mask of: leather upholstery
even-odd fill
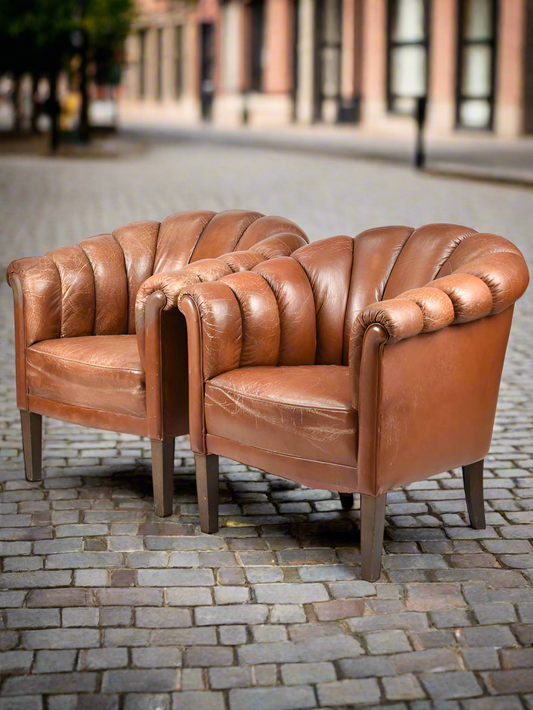
[[[191,441],[195,452],[238,456],[241,460],[313,486],[377,495],[393,487],[484,458],[489,447],[504,356],[512,317],[512,306],[528,286],[528,271],[520,251],[505,239],[456,225],[436,224],[419,228],[389,227],[367,230],[354,238],[339,236],[304,246],[288,257],[280,257],[255,265],[249,273],[233,273],[211,284],[198,283],[183,285],[178,303],[189,324],[189,350],[196,362],[190,369]]]
[[[30,410],[32,401],[40,412],[86,425],[142,433],[158,440],[187,433],[188,419],[186,330],[183,317],[176,307],[182,285],[213,281],[238,270],[249,269],[267,259],[290,254],[308,241],[299,226],[284,218],[242,210],[217,213],[201,209],[172,215],[161,222],[147,221],[128,224],[112,232],[84,240],[77,245],[54,250],[43,257],[19,259],[8,267],[7,279],[13,288],[15,303],[18,407]],[[227,254],[237,248],[239,253]]]
[[[29,395],[42,397],[65,404],[141,417],[145,416],[146,406],[145,379],[139,356],[135,335],[114,335],[110,336],[87,336],[49,340],[35,344],[27,350],[27,379]]]
[[[206,427],[209,434],[230,439],[238,443],[280,454],[349,466],[356,467],[357,433],[357,412],[351,407],[348,366],[242,367],[213,378],[206,383],[205,396]]]

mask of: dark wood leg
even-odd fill
[[[342,507],[345,510],[349,510],[353,508],[354,502],[354,493],[341,493],[339,494]]]
[[[483,471],[484,459],[466,466],[462,468],[467,507],[471,526],[475,529],[485,529],[486,525],[485,518],[483,485]]]
[[[381,569],[381,559],[383,544],[386,503],[386,493],[376,497],[361,494],[361,573],[364,580],[374,582],[380,577]]]
[[[20,409],[25,471],[26,479],[31,482],[40,481],[42,477],[42,415]]]
[[[219,463],[217,455],[209,454],[195,454],[197,490],[201,531],[205,533],[213,533],[218,531],[218,497],[219,475]]]
[[[161,441],[159,440],[151,440],[152,464],[152,474],[155,514],[160,517],[165,517],[173,514],[173,485],[174,463],[174,438]]]

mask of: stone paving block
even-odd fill
[[[413,650],[405,632],[400,630],[389,630],[389,631],[370,633],[365,635],[365,642],[368,649],[369,653],[376,655],[381,655],[383,654],[409,652]]]
[[[268,606],[261,604],[249,604],[247,605],[231,605],[211,607],[195,607],[194,612],[195,623],[199,626],[234,624],[260,624],[265,622],[268,616]]]
[[[302,606],[291,604],[274,604],[271,609],[270,619],[271,623],[304,623],[306,620],[305,612]]]
[[[278,687],[270,688],[238,688],[230,690],[229,697],[231,710],[250,710],[250,708],[257,708],[257,710],[297,710],[316,707],[316,699],[312,688],[308,685],[302,686],[293,686],[289,688]]]
[[[98,646],[100,636],[97,629],[79,628],[81,629],[59,629],[26,631],[22,632],[22,647],[30,649],[45,649],[52,648],[59,649],[88,648]]]
[[[249,667],[233,667],[231,668],[215,667],[208,670],[210,687],[214,690],[221,690],[240,687],[249,687],[253,684],[252,672]]]
[[[41,696],[37,695],[30,695],[26,696],[14,698],[13,697],[7,698],[0,698],[0,710],[43,710],[43,700]]]
[[[97,626],[99,622],[99,609],[94,607],[86,608],[64,608],[62,611],[62,627],[84,627]]]
[[[77,652],[74,650],[41,650],[36,653],[35,665],[33,669],[35,673],[65,673],[73,670],[75,664]]]
[[[280,603],[291,604],[302,604],[314,602],[326,601],[330,598],[323,584],[284,584],[280,584],[258,584],[253,587],[256,598],[259,603],[276,604]]]
[[[0,666],[1,672],[6,674],[11,673],[28,673],[33,661],[33,652],[27,651],[14,650],[12,651],[0,652]]]
[[[395,675],[396,669],[391,657],[360,657],[358,658],[352,658],[340,659],[337,663],[340,672],[341,678],[369,678]]]
[[[36,694],[87,693],[95,692],[98,678],[96,673],[85,672],[81,673],[56,673],[10,677],[5,680],[2,687],[2,694],[6,696]]]
[[[192,615],[190,609],[180,608],[171,608],[137,607],[135,610],[135,623],[138,628],[172,628],[187,627],[192,625]]]
[[[491,693],[498,694],[508,694],[511,689],[515,693],[533,693],[533,675],[530,668],[521,668],[513,670],[498,670],[487,673],[485,677],[485,681]]]
[[[463,645],[468,646],[489,646],[498,647],[515,645],[516,641],[512,633],[507,626],[495,625],[494,626],[474,627],[461,629],[458,633],[459,642]]]
[[[497,649],[486,647],[479,647],[477,648],[466,648],[462,649],[462,654],[466,668],[470,670],[491,670],[500,668],[500,661]]]
[[[128,649],[124,648],[95,648],[80,652],[78,667],[81,670],[103,670],[119,668],[125,668],[128,664]]]
[[[234,661],[234,654],[233,649],[228,647],[206,646],[187,648],[185,652],[184,665],[187,667],[197,667],[208,668],[214,666],[231,666]]]
[[[214,585],[214,579],[213,572],[209,569],[168,569],[164,570],[154,569],[138,570],[138,585],[141,587],[169,587],[192,586],[192,587]]]
[[[462,704],[465,710],[522,710],[522,705],[518,697],[508,695],[510,696],[505,696],[489,698],[487,697],[468,700],[464,701]]]
[[[241,604],[249,601],[250,595],[250,591],[248,588],[239,586],[219,586],[214,588],[215,602],[220,605],[229,604]]]
[[[393,677],[386,677],[382,680],[385,691],[385,695],[388,700],[413,700],[425,697],[425,693],[418,682],[415,676],[411,674],[406,674]]]
[[[223,694],[218,691],[186,691],[188,692],[173,693],[172,698],[172,710],[206,710],[226,710],[226,707]]]
[[[162,606],[164,600],[163,591],[158,589],[141,589],[134,588],[130,589],[99,589],[95,591],[96,600],[99,606],[141,606],[145,607],[150,606]]]
[[[217,642],[216,631],[215,627],[205,627],[203,628],[191,628],[173,629],[153,630],[150,634],[150,640],[153,645],[160,646],[186,646],[215,645]],[[143,644],[136,645],[146,645],[147,641]],[[138,630],[139,633],[145,630]]]
[[[294,663],[286,664],[281,666],[281,674],[282,682],[286,685],[300,685],[322,683],[335,681],[337,679],[334,664],[326,661],[321,663]]]
[[[153,647],[149,648],[133,648],[131,652],[133,665],[139,668],[174,668],[182,666],[182,655],[179,649],[170,647]]]
[[[236,626],[229,625],[225,626],[220,626],[218,631],[220,642],[225,645],[241,645],[247,642],[247,637],[246,626]]]
[[[7,628],[42,628],[57,627],[61,626],[60,613],[58,609],[48,609],[44,610],[40,609],[19,609],[15,610],[9,610],[6,612]]]
[[[373,703],[379,701],[380,697],[380,689],[376,680],[372,679],[356,679],[352,680],[343,680],[325,684],[319,684],[317,687],[318,698],[321,706],[347,706]]]
[[[102,678],[102,692],[107,693],[117,693],[138,692],[142,693],[151,692],[157,693],[175,690],[179,687],[179,671],[171,669],[163,669],[161,670],[145,670],[141,672],[137,670],[113,670],[105,671]]]
[[[46,590],[34,590],[29,593],[26,602],[27,607],[43,608],[44,607],[60,607],[81,606],[88,605],[90,602],[86,590],[66,588],[68,589]]]
[[[425,689],[430,698],[437,701],[460,698],[468,698],[482,695],[482,690],[476,677],[472,672],[462,671],[450,672],[423,674],[420,678]]]

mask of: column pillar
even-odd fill
[[[375,121],[381,122],[386,114],[386,72],[387,50],[386,23],[386,0],[365,0],[363,11],[363,39],[362,62],[362,85],[363,89],[362,116],[362,122],[370,128]]]
[[[512,137],[518,136],[523,132],[524,122],[524,74],[525,64],[524,60],[525,44],[526,10],[526,0],[513,0],[500,3],[500,12],[497,43],[496,95],[495,100],[495,131],[499,136]]]
[[[314,112],[315,86],[315,0],[300,0],[299,9],[299,35],[297,39],[298,67],[298,84],[296,100],[296,113],[298,122],[310,124],[313,120]]]
[[[456,98],[457,45],[457,0],[433,0],[431,19],[429,60],[430,64],[428,85],[429,91],[429,99],[428,128],[436,132],[444,132],[453,131],[455,124]]]

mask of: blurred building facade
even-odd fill
[[[514,137],[533,132],[533,0],[197,0],[138,0],[140,10],[138,24],[127,42],[122,99],[124,110],[140,118],[162,118],[189,124],[205,120],[221,126],[349,123],[373,131],[400,132],[410,129],[416,97],[428,97],[428,130],[442,134],[473,128],[504,137]]]

